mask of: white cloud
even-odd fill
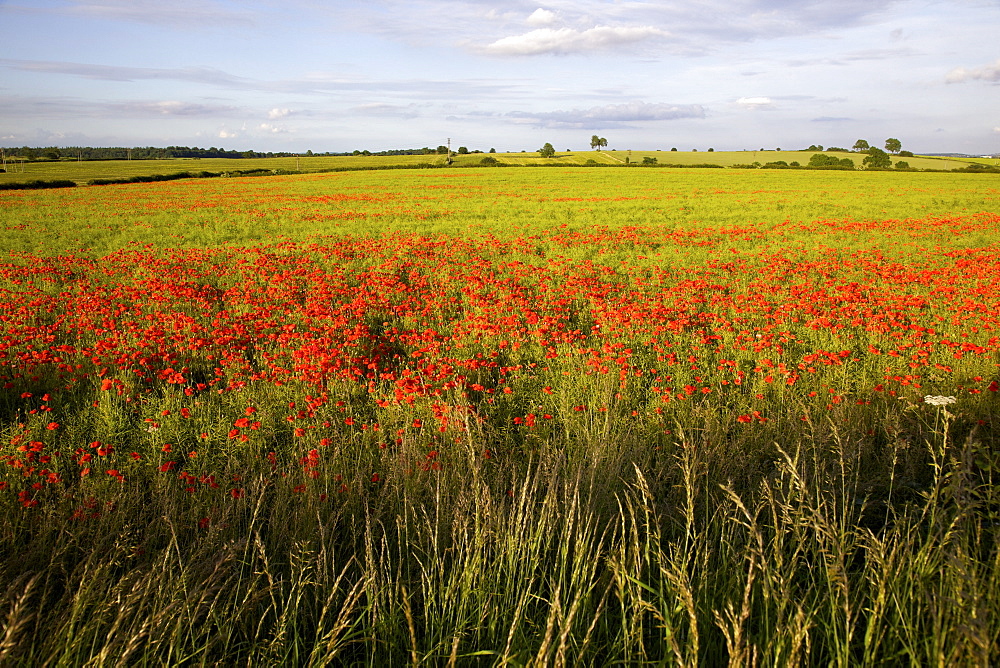
[[[556,20],[556,14],[552,11],[541,8],[537,8],[527,19],[528,25],[535,26],[544,26],[553,24]]]
[[[238,136],[238,134],[234,132],[230,132],[224,129],[218,132],[218,138],[223,139],[227,139],[234,138]]]
[[[119,111],[139,115],[182,116],[209,116],[232,113],[236,108],[230,106],[216,105],[207,105],[171,100],[166,101],[146,102],[131,102],[114,105]]]
[[[268,119],[274,120],[285,117],[292,113],[290,109],[284,108],[274,108],[269,111],[267,115]]]
[[[653,121],[664,121],[705,117],[705,109],[700,105],[683,105],[659,103],[632,102],[621,104],[612,104],[582,109],[564,110],[534,113],[524,112],[513,112],[505,115],[522,124],[531,124],[551,128],[596,129],[622,127],[629,123]]]
[[[353,107],[350,111],[354,113],[361,114],[366,117],[371,116],[379,116],[409,118],[417,118],[419,115],[414,104],[402,106],[383,103],[369,103]]]
[[[485,46],[482,50],[486,54],[505,56],[517,56],[547,54],[561,54],[594,51],[654,38],[666,38],[670,33],[651,26],[623,27],[598,26],[582,31],[569,28],[541,28],[519,35],[505,37]]]
[[[757,97],[741,97],[736,102],[737,105],[750,109],[757,109],[772,106],[772,100],[768,97],[759,96]]]
[[[70,0],[66,11],[90,17],[144,23],[159,26],[167,25],[185,29],[202,29],[221,25],[230,26],[252,26],[255,22],[249,18],[247,11],[228,8],[224,3],[204,0],[176,0],[170,3],[163,3],[156,0]]]
[[[980,67],[971,69],[967,69],[960,67],[953,70],[946,76],[946,83],[960,83],[972,80],[982,80],[995,83],[1000,83],[1000,58],[993,63]]]
[[[273,125],[269,123],[262,123],[256,128],[260,131],[271,134],[281,134],[286,133],[289,131],[279,126]]]

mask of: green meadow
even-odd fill
[[[247,167],[308,173],[0,192],[0,620],[0,665],[136,665],[570,665],[991,666],[1000,658],[1000,174],[582,166],[654,157],[661,163],[808,161],[809,152],[587,152],[494,155],[511,168],[468,168],[487,154],[460,155],[451,169],[373,169],[405,159],[367,157],[28,164],[22,177],[78,180]]]
[[[190,172],[224,173],[240,170],[277,170],[289,172],[316,172],[330,170],[411,167],[422,165],[445,166],[446,156],[433,154],[397,156],[314,156],[232,159],[210,158],[156,160],[123,160],[77,161],[67,158],[58,161],[10,162],[5,173],[0,173],[0,184],[36,180],[70,180],[82,185],[93,179],[113,179]],[[480,166],[484,157],[494,157],[501,165],[532,166],[562,166],[583,165],[591,161],[599,165],[621,166],[627,163],[641,165],[644,158],[656,158],[659,165],[720,165],[724,167],[781,161],[807,164],[815,151],[674,151],[607,150],[603,151],[557,151],[553,158],[541,158],[537,152],[485,153],[456,154],[452,158],[454,167]],[[903,158],[912,168],[922,170],[949,170],[964,167],[973,162],[996,166],[997,160],[981,159],[962,160],[916,156],[912,158]],[[865,154],[826,152],[838,158],[848,157],[860,167]]]

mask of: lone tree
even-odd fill
[[[538,151],[541,157],[545,158],[549,158],[554,157],[555,153],[555,149],[551,143],[545,143],[543,147]]]
[[[593,135],[590,144],[591,148],[600,151],[601,147],[605,147],[609,144],[606,138],[599,137],[598,135]]]
[[[901,149],[901,143],[899,139],[893,138],[888,138],[885,143],[885,147],[886,151],[894,154],[898,153]]]
[[[870,145],[866,140],[862,139],[858,139],[853,146],[853,150],[860,152],[864,152],[870,150]]]

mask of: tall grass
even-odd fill
[[[284,479],[293,469],[276,472],[248,459],[237,462],[246,496],[206,508],[175,485],[138,474],[104,498],[89,521],[69,522],[58,501],[38,514],[4,510],[0,661],[8,665],[434,664],[911,665],[996,665],[1000,630],[997,534],[1000,512],[995,450],[972,430],[948,430],[951,421],[922,406],[903,420],[913,440],[883,449],[812,412],[799,429],[786,431],[737,483],[728,474],[741,452],[695,432],[677,431],[670,449],[651,449],[645,440],[540,443],[527,454],[484,460],[475,439],[456,445],[444,468],[402,475],[414,462],[378,449],[325,464],[357,471],[381,465],[386,481],[373,484],[363,472],[349,479],[357,494],[293,494]],[[496,451],[524,449],[493,436]],[[212,524],[198,528],[204,514],[212,513]],[[603,450],[602,458],[572,455]]]

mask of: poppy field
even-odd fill
[[[517,167],[234,178],[0,193],[0,619],[0,663],[17,665],[501,665],[752,665],[996,665],[1000,657],[1000,180],[994,175]]]

